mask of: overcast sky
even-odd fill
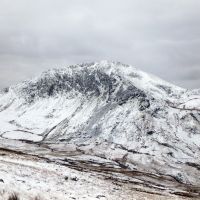
[[[147,72],[152,73],[162,78],[185,88],[200,88],[200,0],[13,0],[0,0],[0,88],[7,86],[36,75],[48,68],[59,67],[63,67],[71,64],[103,60],[120,61],[126,64],[130,64]]]

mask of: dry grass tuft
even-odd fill
[[[11,194],[8,198],[8,200],[20,200],[17,194],[15,193]]]

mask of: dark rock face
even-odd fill
[[[4,87],[6,88],[0,89],[0,94],[4,94],[9,93],[9,87]]]
[[[125,103],[130,99],[139,98],[141,102],[144,101],[145,101],[146,95],[145,93],[134,86],[131,85],[129,86],[125,89],[122,87],[121,86],[117,93],[115,99],[119,104],[120,105],[124,104]]]
[[[110,90],[110,89],[113,85],[112,81],[116,81],[115,80],[111,80],[107,75],[99,72],[95,72],[91,73],[86,69],[83,69],[77,73],[76,71],[72,71],[72,74],[64,73],[62,74],[57,70],[56,69],[53,75],[49,75],[48,73],[41,77],[37,82],[33,82],[29,83],[23,88],[23,92],[25,96],[28,94],[28,100],[30,101],[34,101],[35,96],[43,98],[65,93],[66,93],[72,90],[79,93],[92,95],[99,96],[100,94],[100,87],[102,87],[106,92]]]
[[[80,93],[88,97],[94,96],[103,98],[110,102],[116,102],[121,106],[129,100],[136,98],[140,101],[140,109],[144,110],[150,106],[150,103],[145,93],[133,85],[123,82],[120,76],[113,74],[109,75],[102,71],[93,69],[93,71],[87,68],[83,68],[79,71],[72,69],[71,74],[66,71],[62,73],[58,70],[54,70],[53,75],[47,72],[42,75],[36,82],[32,81],[26,84],[22,89],[23,96],[26,98],[27,102],[32,103],[37,98],[44,98],[54,96],[60,94],[67,94],[68,92],[73,90],[76,93]]]
[[[154,133],[154,131],[150,130],[152,131],[148,131],[147,134],[148,135],[153,135]]]

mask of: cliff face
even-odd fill
[[[159,175],[169,176],[180,183],[196,185],[200,184],[199,172],[200,166],[200,94],[198,90],[189,91],[175,86],[164,81],[152,75],[149,75],[130,66],[119,63],[102,61],[98,63],[85,64],[50,70],[33,79],[11,87],[0,94],[0,134],[1,138],[0,143],[4,146],[10,143],[7,141],[16,141],[11,145],[16,146],[18,141],[25,141],[34,143],[41,146],[45,146],[54,151],[67,151],[68,149],[75,154],[83,154],[100,157],[117,163],[127,169],[151,173]],[[35,153],[40,148],[35,148]],[[28,151],[24,146],[23,150]]]

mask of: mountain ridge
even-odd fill
[[[54,152],[62,158],[64,156],[62,152],[73,155],[92,156],[105,159],[116,163],[125,169],[143,171],[144,177],[139,180],[143,182],[149,179],[147,173],[152,173],[157,175],[149,180],[153,186],[157,183],[156,176],[160,175],[173,177],[177,181],[182,184],[197,186],[200,182],[198,166],[200,166],[200,96],[198,90],[193,91],[180,88],[130,66],[114,62],[103,61],[101,62],[71,66],[67,68],[50,70],[35,78],[11,87],[0,96],[0,146],[16,148],[21,151],[31,153],[33,148],[36,155],[52,157]],[[32,143],[33,147],[27,148],[26,142]],[[164,187],[170,187],[168,183],[159,183]]]

